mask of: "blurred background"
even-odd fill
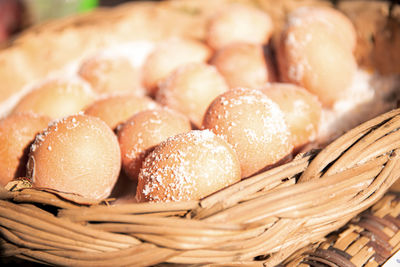
[[[5,44],[9,39],[14,37],[19,32],[25,28],[38,23],[51,19],[67,16],[73,14],[85,12],[89,11],[99,6],[114,6],[130,0],[0,0],[0,46]]]

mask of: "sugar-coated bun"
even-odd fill
[[[49,117],[38,115],[31,113],[16,113],[0,120],[0,145],[1,149],[0,162],[0,186],[4,186],[13,179],[16,178],[25,176],[26,166],[29,151],[28,148],[35,138],[36,134],[46,129],[48,124],[51,120]]]
[[[221,138],[207,130],[203,131],[195,130],[188,133],[180,134],[170,138],[156,147],[152,153],[146,157],[139,175],[136,197],[138,201],[143,202],[150,201],[154,202],[175,201],[194,200],[202,198],[214,192],[240,180],[240,167],[237,156],[232,148]]]
[[[326,31],[328,31],[330,35],[335,35],[345,47],[348,47],[352,52],[356,48],[357,36],[355,28],[350,19],[338,10],[330,7],[314,6],[304,6],[296,9],[289,14],[288,19],[288,25],[303,26],[307,27],[308,24],[314,24],[316,23],[323,24]]]
[[[294,148],[299,148],[309,142],[314,140],[317,136],[321,113],[321,104],[316,97],[303,88],[292,84],[276,83],[270,83],[261,88],[262,92],[268,96],[273,101],[278,104],[280,108],[283,112],[288,126],[291,133],[292,141]]]
[[[158,89],[159,82],[165,78],[178,67],[186,63],[197,62],[205,62],[211,57],[211,50],[204,44],[198,41],[190,39],[180,39],[176,38],[174,39],[170,39],[160,43],[148,57],[145,62],[143,68],[143,82],[150,95],[155,95]]]
[[[124,124],[118,132],[118,139],[121,149],[122,165],[126,173],[131,179],[136,180],[145,157],[153,150],[155,146],[164,141],[169,137],[182,133],[188,132],[192,129],[189,120],[181,114],[169,109],[163,108],[164,109],[147,110],[137,113],[133,116]]]
[[[253,7],[236,4],[223,9],[218,12],[211,18],[207,27],[206,38],[206,43],[215,49],[219,49],[226,45],[238,42],[246,42],[256,44],[264,44],[268,42],[273,32],[273,26],[272,21],[269,15],[261,10]]]
[[[97,55],[84,60],[78,72],[81,77],[91,84],[94,91],[101,94],[119,93],[120,92],[137,94],[138,95],[144,95],[144,89],[141,83],[141,69],[133,66],[128,59],[121,56],[117,56],[113,57],[108,55]]]
[[[214,66],[203,63],[189,63],[180,67],[176,70],[166,79],[161,83],[160,88],[157,94],[157,101],[163,105],[187,115],[194,125],[199,128],[201,126],[204,114],[211,102],[219,95],[228,90],[228,87],[224,79]]]
[[[103,98],[96,101],[91,105],[85,109],[85,114],[93,116],[98,117],[107,123],[110,128],[114,129],[120,124],[127,120],[136,113],[144,110],[157,108],[158,104],[150,98],[145,96],[138,96],[131,94],[124,94],[120,95],[114,95]]]
[[[82,80],[74,78],[75,79],[60,78],[62,79],[54,79],[46,81],[38,86],[21,98],[21,99],[14,108],[12,112],[17,113],[30,112],[47,116],[53,119],[57,119],[80,112],[88,105],[94,101],[94,95],[90,88],[90,86]]]
[[[258,45],[243,43],[236,43],[225,47],[217,51],[211,60],[211,64],[214,65],[226,80],[230,88],[243,87],[255,89],[269,81],[269,72],[263,50],[262,46]]]
[[[321,23],[308,23],[306,24],[289,24],[283,32],[278,49],[278,61],[281,78],[284,82],[294,83],[305,88],[318,97],[322,104],[328,107],[332,106],[335,102],[346,96],[348,89],[351,84],[357,68],[356,60],[350,49],[344,46],[340,40],[328,30],[326,25]]]
[[[117,180],[120,170],[121,165],[120,150],[116,136],[108,126],[98,118],[84,115],[74,115],[65,118],[52,124],[42,133],[38,135],[32,145],[27,166],[27,177],[31,179],[33,186],[49,188],[65,192],[74,193],[90,199],[102,199],[108,196]]]
[[[216,134],[221,135],[236,151],[238,155],[241,167],[243,177],[247,177],[255,173],[272,164],[276,163],[287,155],[291,153],[293,147],[290,136],[290,132],[285,121],[284,115],[277,104],[275,103],[259,90],[254,90],[238,88],[229,91],[221,95],[214,100],[207,111],[204,118],[203,124],[203,128],[212,130]]]

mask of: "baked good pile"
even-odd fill
[[[15,178],[25,177],[36,187],[77,194],[89,199],[100,200],[109,197],[119,179],[127,176],[134,185],[132,191],[135,197],[128,200],[142,202],[179,201],[203,198],[240,180],[252,176],[287,160],[310,144],[325,142],[327,134],[321,130],[329,119],[342,116],[335,111],[351,94],[359,71],[353,54],[356,44],[356,32],[350,20],[338,11],[327,7],[300,7],[289,14],[284,28],[275,42],[270,41],[275,28],[269,14],[253,7],[234,4],[217,12],[209,18],[205,41],[176,37],[158,42],[144,41],[103,50],[80,60],[73,72],[53,75],[34,84],[29,89],[0,121],[0,140],[2,155],[0,162],[0,184],[4,186]]]

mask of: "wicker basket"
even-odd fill
[[[32,189],[21,181],[9,190],[0,187],[0,237],[1,255],[40,263],[65,266],[144,266],[160,264],[230,266],[271,266],[281,262],[300,249],[321,241],[329,233],[338,229],[379,200],[400,175],[400,110],[393,110],[353,129],[322,150],[299,155],[290,162],[242,181],[199,201],[168,203],[151,203],[111,205],[107,202],[90,203],[76,196],[47,190]],[[359,60],[389,72],[398,71],[398,64],[386,65],[387,60],[379,63],[367,46],[367,51],[359,55]],[[36,51],[36,42],[29,43],[41,29],[24,35],[15,46],[28,47],[30,51]],[[53,37],[53,33],[70,36],[70,32],[63,30],[64,25],[54,25],[54,32],[41,36]],[[20,84],[14,82],[14,77],[0,70],[0,77],[6,79],[17,88]],[[65,59],[53,58],[50,54],[47,68],[56,66]],[[32,67],[40,55],[35,54],[30,61],[23,62],[28,67]],[[205,24],[199,19],[185,18],[194,25]],[[37,67],[37,72],[28,77],[38,77],[45,71]],[[84,40],[95,46],[105,40]],[[259,5],[268,8],[265,1],[259,0]],[[117,19],[122,14],[120,9],[113,18]],[[90,25],[90,20],[82,20],[84,26]],[[25,81],[17,73],[17,80],[21,83]],[[192,33],[201,37],[201,30]],[[55,40],[61,45],[63,37]],[[161,11],[154,16],[165,16]]]
[[[61,195],[29,188],[12,192],[1,190],[0,227],[4,255],[50,264],[68,266],[142,266],[161,263],[198,264],[211,264],[224,266],[243,265],[271,265],[279,263],[300,248],[320,240],[329,233],[339,228],[356,215],[379,200],[400,175],[400,110],[394,110],[359,126],[332,143],[316,155],[304,155],[286,164],[237,183],[200,201],[169,203],[149,203],[108,206],[104,204],[80,205],[66,199],[66,194]]]
[[[385,263],[394,253],[400,249],[400,222],[399,218],[400,212],[400,196],[389,193],[371,208],[355,218],[340,231],[328,236],[326,240],[317,246],[317,248],[312,248],[305,252],[299,252],[299,256],[294,256],[285,265],[289,267],[296,266],[303,266],[301,267],[326,265],[327,266],[365,266],[372,267],[379,266]]]

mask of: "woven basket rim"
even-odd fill
[[[353,129],[330,144],[317,154],[311,153],[300,155],[290,162],[248,178],[198,201],[159,203],[143,203],[110,205],[106,202],[94,203],[78,196],[50,190],[28,188],[24,181],[18,181],[10,192],[0,186],[0,236],[1,256],[8,256],[40,263],[65,266],[102,266],[151,265],[167,263],[187,265],[208,264],[214,266],[269,266],[278,264],[298,250],[314,242],[318,242],[328,233],[342,226],[357,214],[369,207],[379,200],[397,179],[400,172],[400,108],[377,117]],[[14,45],[23,46],[36,34],[32,31]],[[154,15],[166,14],[178,6],[172,6],[165,10],[153,10]],[[117,19],[124,14],[122,7],[112,19]],[[188,20],[192,26],[200,23],[196,20]],[[24,64],[28,66],[35,61],[30,58]],[[201,36],[201,32],[193,31],[192,36]],[[53,32],[64,27],[57,24]],[[142,5],[143,11],[150,5]],[[1,76],[8,72],[0,71]]]

